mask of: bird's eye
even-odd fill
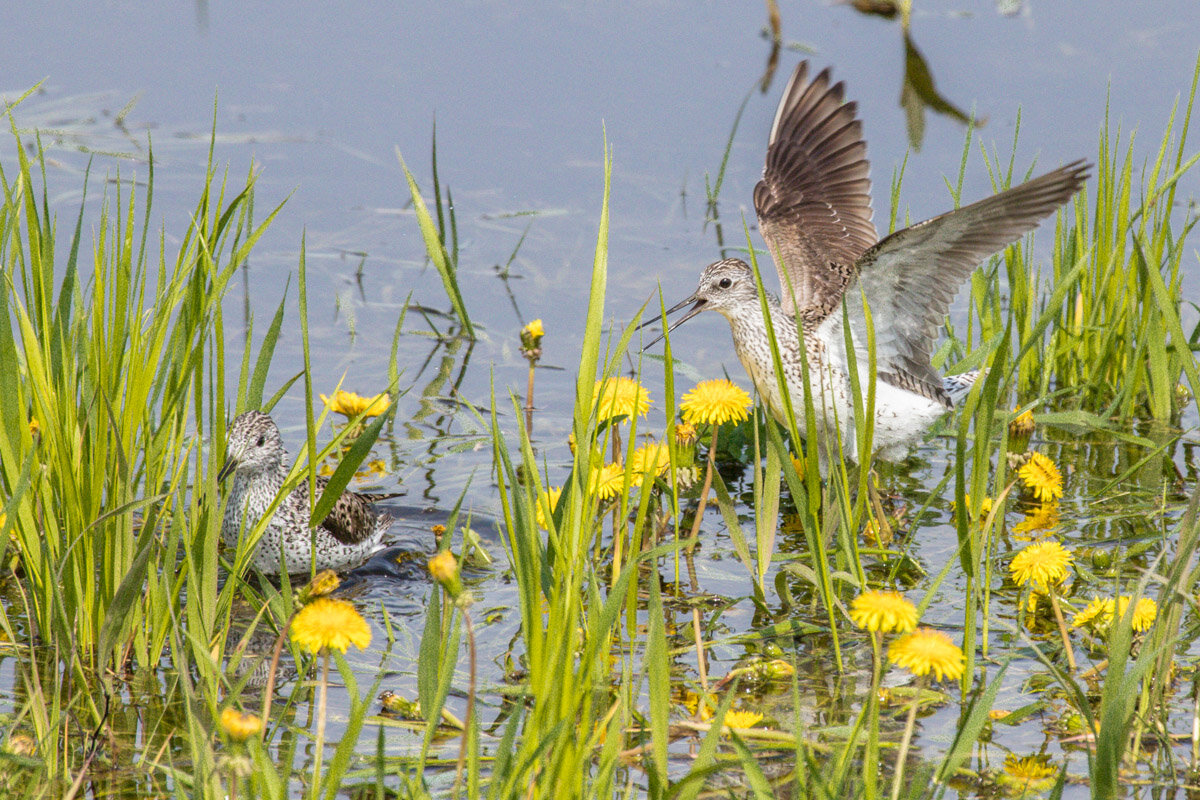
[[[260,436],[257,441],[257,446],[262,448],[265,444],[265,435],[260,435]]]
[[[720,280],[718,286],[723,289],[727,289],[731,287],[732,283],[732,278],[726,277]]]

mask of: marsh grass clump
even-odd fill
[[[30,156],[19,139],[14,163],[0,164],[0,256],[5,269],[0,294],[0,371],[12,378],[0,398],[0,493],[11,602],[0,609],[0,627],[16,653],[16,683],[26,688],[4,725],[30,733],[39,746],[33,784],[51,795],[75,794],[98,762],[149,792],[186,784],[195,796],[220,797],[250,775],[247,786],[287,785],[295,751],[264,748],[246,723],[231,727],[230,711],[255,670],[243,672],[242,654],[256,630],[291,618],[290,594],[270,588],[264,596],[236,575],[223,577],[219,550],[222,496],[216,480],[224,433],[227,363],[222,304],[229,282],[280,209],[254,220],[254,170],[240,186],[214,170],[211,152],[199,199],[173,252],[152,237],[153,149],[142,181],[117,173],[92,220],[88,171],[78,213],[65,236],[51,209],[45,163],[40,149]],[[282,303],[253,360],[250,323],[236,394],[238,406],[264,406],[263,385],[284,317]],[[246,597],[261,610],[242,641],[232,635],[235,597]],[[330,482],[344,485],[364,455],[353,448]],[[340,784],[348,757],[339,751],[319,788]],[[268,713],[257,723],[269,743],[280,731]],[[226,563],[245,564],[253,548],[247,541]],[[112,713],[127,697],[139,697],[136,713]],[[290,480],[314,479],[316,461],[309,461]],[[141,761],[151,751],[187,768]],[[230,761],[222,743],[237,744],[237,757]],[[358,725],[367,707],[351,700]]]

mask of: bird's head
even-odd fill
[[[226,460],[218,476],[219,482],[235,472],[256,473],[276,468],[282,461],[285,451],[279,429],[270,416],[258,411],[248,411],[235,418],[228,430],[226,449]]]
[[[704,311],[711,310],[716,311],[730,318],[746,308],[758,308],[758,294],[753,271],[743,260],[730,258],[715,262],[707,266],[702,272],[696,289],[691,295],[665,311],[666,317],[691,305],[690,310],[667,326],[666,331],[672,331],[693,317]],[[645,345],[643,350],[661,339],[661,335]],[[642,328],[658,320],[650,320],[641,326]]]

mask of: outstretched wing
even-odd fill
[[[861,287],[873,316],[878,376],[894,385],[949,404],[941,378],[932,368],[930,361],[934,339],[955,294],[971,271],[989,256],[1019,239],[1081,189],[1091,167],[1082,159],[993,196],[891,234],[861,256],[854,267],[858,277],[847,300],[847,313],[856,340],[866,342],[865,319],[855,286]],[[840,314],[834,314],[826,324],[838,327],[827,334],[840,336]]]
[[[806,318],[817,322],[837,307],[852,276],[853,263],[877,240],[870,202],[869,165],[860,121],[856,117],[856,103],[843,103],[844,89],[842,82],[832,85],[828,68],[808,82],[806,61],[798,65],[785,90],[772,127],[763,176],[754,189],[754,201],[761,232],[773,256],[780,277],[783,310],[792,315],[799,308]]]

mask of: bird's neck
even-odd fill
[[[744,335],[753,335],[757,332],[766,339],[766,327],[761,302],[739,304],[733,308],[721,310],[735,332],[735,341],[739,335],[738,331],[744,331]],[[784,312],[775,294],[766,293],[766,308],[777,341],[794,341],[797,337],[797,330],[794,316]]]
[[[287,470],[281,462],[273,462],[248,470],[238,470],[235,474],[235,483],[242,485],[264,482],[280,485],[286,480]]]

